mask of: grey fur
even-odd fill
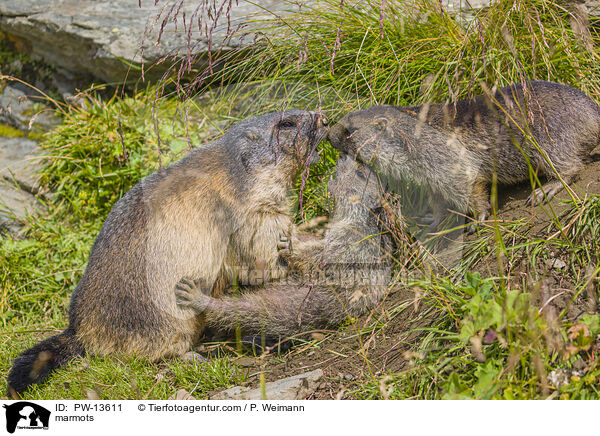
[[[155,360],[168,356],[181,356],[195,344],[204,326],[203,317],[176,305],[174,293],[175,285],[183,278],[195,279],[216,296],[230,283],[235,268],[242,266],[271,271],[275,276],[286,274],[278,256],[277,245],[282,234],[289,234],[292,226],[290,213],[289,194],[295,179],[305,166],[314,159],[317,142],[325,135],[325,120],[314,112],[288,110],[283,113],[272,113],[247,119],[232,126],[220,139],[193,151],[183,159],[146,177],[113,206],[92,248],[87,267],[72,296],[68,340],[77,342],[85,352],[100,355],[111,353],[137,354]],[[31,365],[18,358],[11,374],[28,374],[27,368],[16,368],[18,364]],[[18,380],[14,377],[13,384],[22,390],[30,383],[42,380]],[[59,361],[60,348],[55,346],[55,361]]]
[[[510,184],[530,179],[529,162],[538,175],[548,177],[548,183],[533,193],[529,201],[535,204],[545,199],[549,199],[564,187],[556,177],[552,165],[567,184],[573,182],[578,171],[589,158],[589,152],[600,143],[600,108],[582,92],[570,87],[551,82],[533,81],[524,86],[517,84],[499,89],[495,92],[450,104],[429,104],[411,107],[377,106],[347,114],[329,133],[332,145],[342,151],[352,154],[359,160],[371,164],[384,177],[395,183],[408,179],[429,187],[433,193],[434,227],[449,207],[462,212],[472,212],[477,219],[485,219],[490,213],[488,186],[496,173],[498,183]],[[534,147],[536,141],[542,153]]]
[[[260,291],[215,299],[191,287],[176,290],[179,305],[205,314],[208,327],[220,330],[232,331],[239,326],[244,334],[284,338],[309,330],[337,326],[349,317],[357,316],[376,305],[385,293],[391,277],[391,236],[381,230],[378,218],[381,208],[378,178],[368,167],[357,163],[347,155],[343,155],[338,162],[336,178],[329,184],[336,204],[332,222],[322,240],[296,245],[290,260],[292,266],[299,267],[304,274],[292,278],[283,283],[268,283]]]

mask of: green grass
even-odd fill
[[[351,393],[358,398],[367,399],[381,398],[392,399],[418,398],[423,399],[531,399],[536,398],[599,399],[600,364],[591,347],[595,337],[600,333],[600,315],[585,315],[576,322],[564,323],[538,312],[539,302],[534,302],[536,289],[506,289],[497,278],[482,278],[477,274],[467,274],[464,282],[455,283],[445,278],[411,284],[421,287],[430,304],[440,310],[440,316],[433,326],[425,328],[407,370],[397,373],[391,373],[364,383]],[[550,380],[553,371],[567,374],[568,383],[557,390]],[[573,370],[575,362],[586,367],[585,375],[581,376]],[[575,336],[570,333],[574,328],[581,333]]]
[[[156,363],[151,362],[143,358],[117,356],[97,357],[88,356],[76,359],[67,367],[57,370],[45,384],[34,386],[23,395],[23,399],[168,399],[181,389],[185,389],[198,399],[206,399],[210,392],[241,384],[247,380],[247,373],[236,366],[230,358],[211,359],[208,363],[193,363],[177,359],[172,359]],[[6,331],[1,336],[0,352],[7,358],[3,360],[0,371],[7,372],[12,361],[22,350],[14,347],[14,332]],[[19,345],[23,347],[32,346],[43,337],[38,334],[19,334]],[[3,382],[2,390],[6,387]]]
[[[30,84],[43,82],[53,87],[51,76],[56,71],[54,67],[39,59],[34,59],[27,54],[27,42],[15,35],[0,32],[0,76],[11,76],[18,77]],[[58,97],[59,93],[54,89],[50,90],[51,97]],[[0,89],[3,89],[4,83],[0,81]]]

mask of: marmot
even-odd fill
[[[431,188],[434,213],[432,228],[437,227],[448,207],[453,207],[462,212],[472,212],[477,220],[483,220],[489,215],[490,207],[488,187],[496,173],[498,183],[510,184],[530,179],[530,166],[549,180],[543,187],[533,192],[528,201],[533,204],[551,198],[564,187],[552,168],[553,166],[566,184],[574,181],[576,174],[589,158],[590,152],[600,143],[600,107],[582,92],[567,86],[550,82],[534,81],[500,88],[493,93],[449,104],[430,104],[408,107],[383,105],[349,113],[331,128],[329,136],[334,147],[372,165],[384,177],[395,183],[401,180],[411,180]]]
[[[43,381],[51,372],[73,358],[86,352],[98,355],[121,353],[148,356],[153,360],[182,355],[194,345],[204,327],[203,316],[189,317],[190,311],[176,306],[174,287],[183,277],[198,280],[216,296],[230,282],[237,266],[270,270],[276,277],[282,271],[277,247],[281,236],[289,233],[292,225],[289,196],[294,181],[305,166],[318,159],[315,146],[326,134],[326,119],[317,113],[297,110],[288,110],[253,117],[235,124],[219,139],[195,150],[179,161],[146,177],[127,192],[112,208],[91,250],[87,267],[71,298],[68,328],[61,334],[54,336],[27,350],[16,359],[8,378],[9,396],[15,396],[31,384]]]
[[[383,230],[380,221],[382,209],[378,178],[367,166],[357,163],[347,155],[342,155],[337,164],[337,175],[328,185],[336,203],[331,223],[320,243],[310,242],[291,255],[290,270],[299,264],[304,273],[279,283],[268,283],[258,291],[216,299],[204,294],[190,282],[179,284],[176,294],[180,307],[205,315],[207,326],[218,331],[234,331],[238,326],[245,335],[263,335],[268,338],[286,338],[308,330],[339,326],[346,318],[357,316],[376,305],[385,293],[391,278],[391,235]]]

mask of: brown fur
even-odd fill
[[[391,277],[390,235],[381,231],[379,217],[381,206],[377,176],[368,168],[345,155],[338,161],[336,179],[329,185],[336,202],[332,223],[321,240],[310,240],[298,244],[289,258],[292,266],[301,268],[300,274],[292,276],[284,282],[267,284],[259,291],[243,294],[239,297],[228,296],[218,299],[210,297],[192,285],[181,286],[176,292],[180,306],[205,314],[208,326],[218,330],[233,331],[237,326],[247,335],[265,335],[269,338],[285,338],[305,331],[337,326],[349,317],[355,317],[376,305],[384,294]]]
[[[488,186],[496,175],[498,183],[508,184],[529,180],[533,172],[548,179],[548,183],[533,193],[529,201],[535,203],[551,198],[564,187],[556,173],[567,183],[573,182],[578,171],[589,158],[589,153],[600,143],[600,108],[588,97],[576,89],[555,83],[535,81],[506,87],[489,94],[449,104],[428,104],[411,107],[377,106],[347,114],[329,133],[332,146],[355,156],[358,160],[372,164],[383,177],[394,183],[409,180],[429,186],[433,194],[435,220],[434,227],[440,222],[442,213],[451,208],[464,212],[471,211],[477,219],[485,219],[490,211]]]
[[[280,235],[289,235],[292,224],[288,196],[298,174],[314,157],[316,144],[324,134],[324,121],[313,112],[289,110],[250,118],[234,125],[217,141],[195,150],[178,162],[147,177],[136,185],[114,205],[93,246],[86,269],[72,296],[69,329],[60,337],[61,344],[67,340],[78,344],[77,351],[101,355],[119,353],[147,356],[152,360],[184,354],[196,343],[204,327],[204,318],[176,304],[173,292],[181,278],[192,278],[216,297],[229,284],[238,267],[261,268],[276,276],[285,275],[285,270],[277,252]],[[32,383],[41,381],[53,369],[74,356],[61,356],[59,346],[54,347],[48,370],[35,379],[26,375],[34,357],[53,344],[27,351],[17,359],[9,377],[9,384],[18,393]]]

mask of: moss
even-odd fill
[[[0,124],[0,137],[3,137],[16,138],[25,136],[25,133],[11,126],[4,124]]]

